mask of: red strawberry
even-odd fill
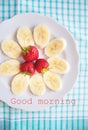
[[[42,73],[46,71],[47,71],[47,70],[49,66],[49,64],[46,59],[38,59],[35,63],[35,70],[36,68],[37,72]]]
[[[29,46],[28,48],[24,48],[23,51],[22,56],[24,59],[24,60],[28,61],[37,60],[39,56],[39,54],[38,49],[34,46]]]
[[[31,62],[24,62],[24,63],[20,65],[20,68],[21,72],[25,72],[23,73],[28,74],[33,75],[35,71],[35,67],[33,62],[29,61]]]

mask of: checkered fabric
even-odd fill
[[[87,37],[88,31],[88,1],[86,0],[0,0],[0,22],[5,21],[3,20],[8,19],[17,14],[28,12],[40,13],[40,14],[52,17],[59,22],[70,31],[70,32],[73,36],[75,40],[77,45],[80,58],[79,73],[77,81],[75,84],[73,89],[65,96],[63,100],[69,99],[71,102],[74,98],[76,102],[75,106],[72,102],[71,104],[60,104],[43,111],[33,112],[24,112],[24,111],[11,108],[1,101],[0,102],[0,130],[88,130],[88,59],[88,35]]]

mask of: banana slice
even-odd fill
[[[17,32],[17,37],[18,41],[22,48],[27,47],[30,45],[34,45],[34,43],[32,33],[30,29],[28,27],[24,26],[25,27],[20,27]]]
[[[11,85],[11,89],[12,91],[15,95],[19,95],[24,93],[28,87],[29,81],[30,76],[23,74],[19,73],[21,74],[16,75],[12,81]]]
[[[70,67],[68,63],[68,62],[63,59],[55,57],[51,58],[48,59],[49,65],[49,67],[51,71],[56,73],[63,74],[67,73],[69,71]]]
[[[43,95],[44,94],[46,89],[42,76],[38,74],[36,74],[32,76],[30,80],[30,84],[29,82],[30,86],[30,90],[31,90],[33,94],[38,96],[39,95]]]
[[[50,37],[50,33],[48,29],[45,25],[40,24],[38,25],[34,28],[34,39],[36,43],[40,48],[44,48],[47,44],[49,41]]]
[[[0,65],[0,75],[11,76],[16,74],[20,72],[20,62],[16,60],[8,60],[6,61],[1,64]]]
[[[12,40],[4,40],[1,45],[1,47],[3,51],[8,57],[16,59],[17,58],[21,55],[21,47],[18,45],[19,44]]]
[[[48,71],[45,73],[44,72],[43,78],[44,76],[44,81],[48,88],[54,91],[55,91],[59,90],[62,86],[62,83],[60,77],[56,74],[52,72]]]
[[[65,48],[66,47],[66,43],[64,39],[55,39],[53,40],[49,43],[45,49],[45,54],[49,57],[55,56],[62,52]]]

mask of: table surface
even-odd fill
[[[60,104],[43,111],[33,112],[27,112],[20,110],[14,109],[8,106],[0,100],[0,130],[23,130],[27,129],[32,130],[60,130],[87,130],[88,128],[88,76],[88,35],[87,37],[88,31],[88,1],[86,0],[28,0],[0,0],[0,22],[5,21],[3,20],[8,19],[17,14],[23,13],[26,12],[30,12],[39,13],[43,15],[49,16],[53,18],[59,22],[70,31],[73,36],[75,40],[77,45],[80,58],[79,72],[77,81],[75,84],[73,89],[65,96],[63,100],[66,101],[66,99],[69,99],[71,103],[69,104]],[[76,103],[74,104],[73,99]]]

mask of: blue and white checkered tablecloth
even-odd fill
[[[70,93],[65,96],[63,100],[69,99],[71,102],[74,98],[76,102],[75,106],[72,102],[71,104],[60,104],[43,111],[33,112],[24,112],[24,111],[11,108],[1,101],[0,102],[0,130],[88,130],[88,35],[88,1],[86,0],[0,0],[0,22],[5,21],[3,20],[8,19],[17,14],[28,12],[40,13],[40,14],[52,17],[59,22],[69,30],[73,36],[76,41],[78,48],[80,58],[80,62],[78,79],[74,87],[70,92]]]

